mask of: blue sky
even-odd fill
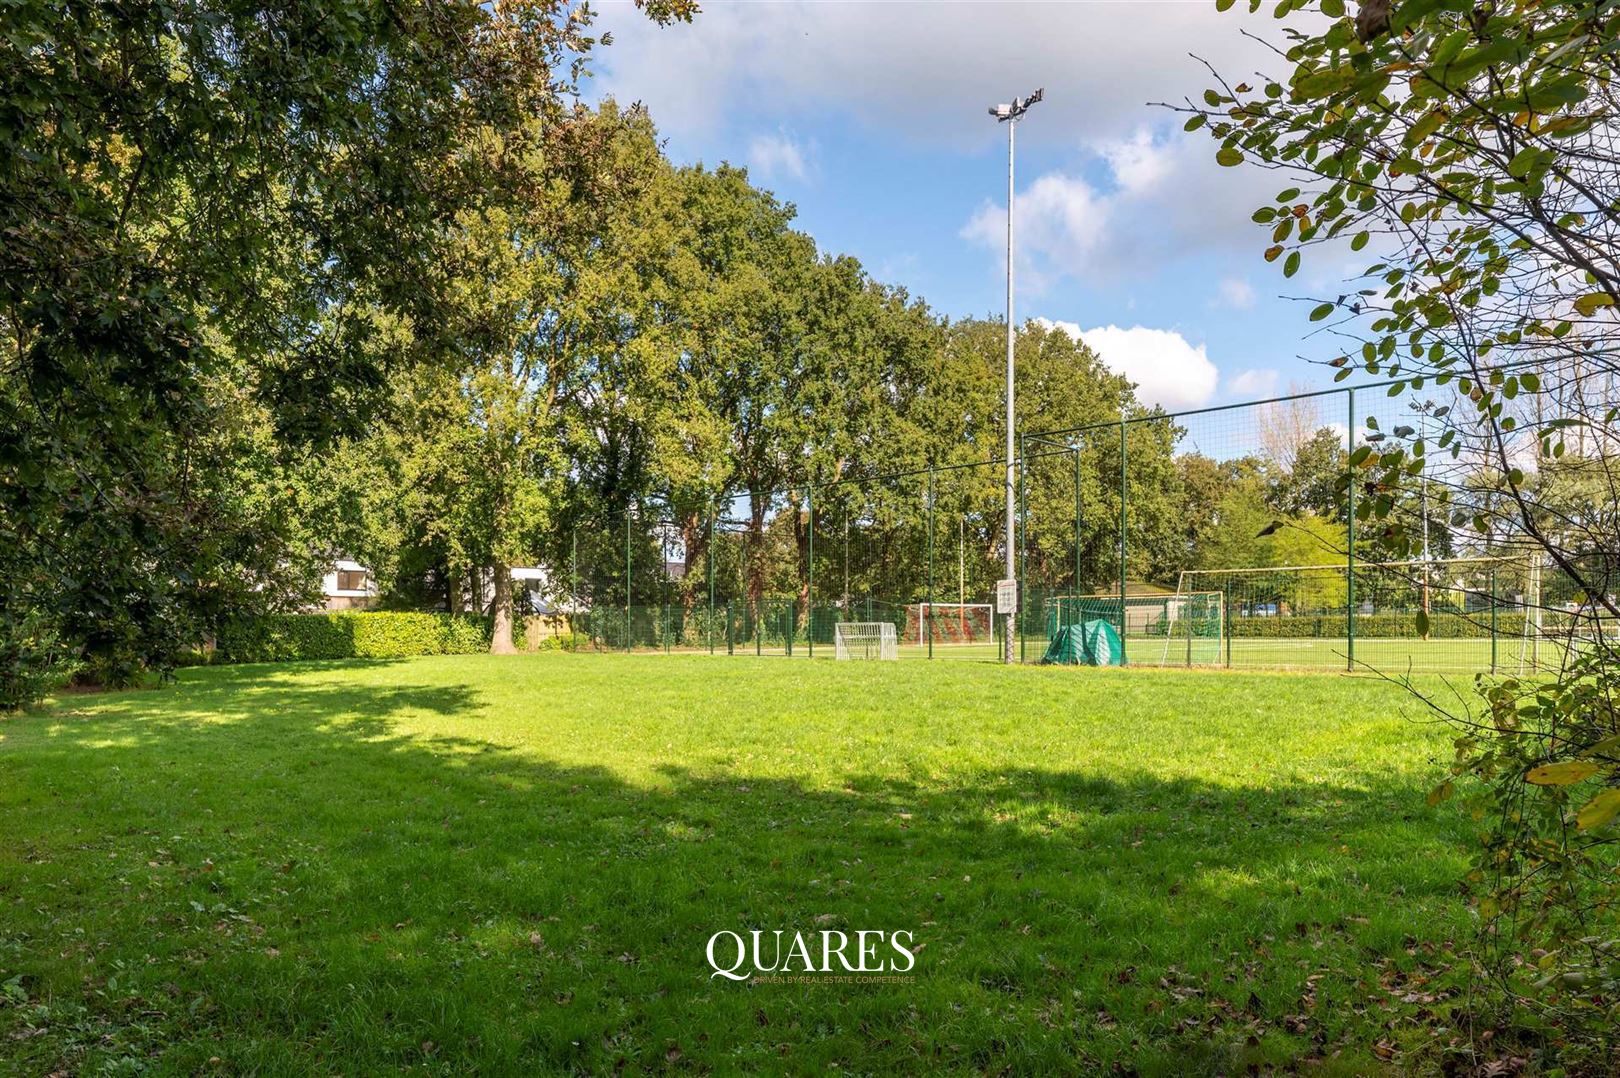
[[[1270,15],[1216,14],[1211,3],[723,3],[710,1],[692,26],[655,29],[626,1],[601,7],[597,25],[615,38],[596,60],[592,93],[646,104],[676,161],[747,164],[753,179],[799,207],[799,224],[827,251],[854,254],[881,280],[904,285],[952,317],[1002,313],[1007,133],[985,112],[989,105],[1044,86],[1047,94],[1018,130],[1019,318],[1046,318],[1081,333],[1110,365],[1138,381],[1143,396],[1176,410],[1329,384],[1321,368],[1304,361],[1336,355],[1330,341],[1309,337],[1308,304],[1279,297],[1341,290],[1332,278],[1286,280],[1259,256],[1269,239],[1248,215],[1287,183],[1254,168],[1219,169],[1207,136],[1182,134],[1178,118],[1146,103],[1198,95],[1209,80],[1192,51],[1239,80],[1280,64],[1239,30],[1275,34]]]

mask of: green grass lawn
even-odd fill
[[[1146,1073],[1220,1073],[1313,1060],[1328,1074],[1425,1065],[1446,992],[1429,981],[1449,942],[1471,931],[1459,889],[1468,827],[1456,808],[1423,803],[1448,748],[1444,731],[1401,716],[1407,698],[1385,683],[1341,677],[1023,668],[963,663],[852,663],[551,653],[190,670],[161,690],[64,697],[40,712],[0,722],[0,1072],[369,1073],[515,1074],[598,1070],[1083,1072],[1119,1063]],[[709,977],[704,944],[717,929],[910,930],[920,947],[910,981],[739,984]]]

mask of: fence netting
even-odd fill
[[[1482,454],[1437,451],[1449,406],[1436,400],[1345,389],[1175,414],[1141,410],[1076,429],[1023,435],[1014,465],[1016,492],[1014,555],[1020,592],[1013,653],[1025,662],[1041,660],[1062,630],[1107,623],[1125,665],[1521,673],[1556,668],[1581,648],[1620,636],[1589,591],[1617,587],[1613,549],[1575,551],[1579,574],[1530,543],[1506,506],[1500,466]],[[684,503],[632,498],[580,512],[548,570],[550,608],[581,645],[607,649],[831,658],[839,624],[891,625],[902,658],[999,660],[1003,625],[993,606],[996,583],[1006,575],[1004,461],[992,460],[863,475],[848,470],[819,484]],[[1390,440],[1402,440],[1429,465],[1390,476],[1382,465]],[[1541,463],[1545,474],[1582,476],[1580,458]],[[1517,460],[1546,453],[1533,437],[1511,450]]]

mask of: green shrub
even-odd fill
[[[1347,618],[1343,612],[1316,614],[1299,614],[1276,616],[1235,616],[1230,619],[1229,634],[1235,638],[1344,638],[1347,634]],[[1415,611],[1358,615],[1355,620],[1357,638],[1414,639],[1419,637]],[[1476,612],[1466,615],[1455,613],[1435,613],[1430,616],[1429,637],[1442,639],[1489,638],[1492,632],[1489,612]],[[1497,613],[1496,630],[1498,636],[1517,637],[1524,632],[1525,620],[1522,613]]]
[[[56,626],[46,615],[30,610],[14,620],[0,620],[0,712],[16,710],[33,703],[68,682],[80,670],[80,662],[62,642]]]
[[[541,639],[536,646],[535,651],[575,651],[590,648],[591,640],[586,634],[575,632],[566,632]]]
[[[240,619],[218,634],[216,655],[222,662],[265,662],[352,658],[391,658],[437,654],[468,654],[488,651],[492,627],[490,618],[447,614],[359,611],[277,615]]]

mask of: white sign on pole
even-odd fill
[[[997,581],[996,590],[996,613],[1001,614],[1012,614],[1017,612],[1018,602],[1017,580],[1009,579]]]

